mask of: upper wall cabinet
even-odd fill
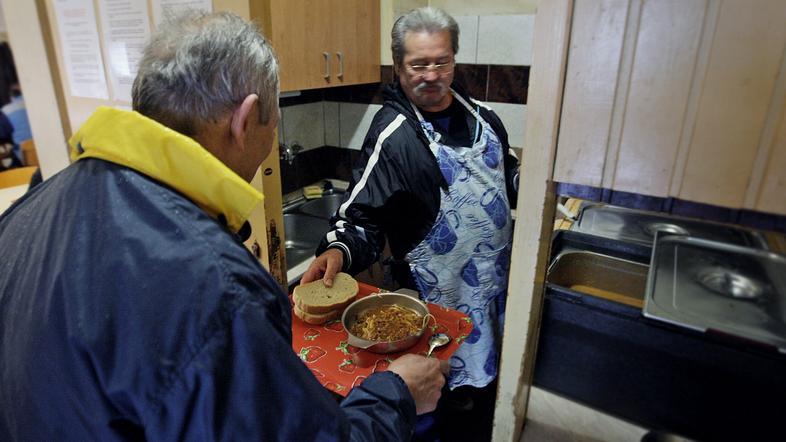
[[[276,50],[280,64],[281,90],[285,91],[311,89],[375,82],[380,82],[380,2],[376,0],[250,0],[251,17],[261,23],[264,32]]]
[[[574,6],[554,180],[664,197],[670,197],[728,207],[786,214],[786,24],[786,1],[766,0],[751,2],[740,0],[576,0]]]

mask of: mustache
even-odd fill
[[[420,93],[424,91],[424,89],[432,87],[438,87],[440,92],[444,92],[446,88],[445,85],[440,82],[422,82],[415,87],[414,91],[416,94]]]

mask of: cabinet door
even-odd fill
[[[769,199],[783,187],[783,180],[777,179],[768,163],[781,161],[779,118],[786,109],[786,26],[786,3],[781,0],[762,0],[754,7],[741,0],[664,0],[648,2],[629,0],[575,1],[554,180],[661,197],[672,197],[731,208],[752,208],[784,214],[784,206]]]
[[[276,51],[280,66],[281,91],[286,91],[326,87],[331,85],[328,73],[331,61],[330,44],[332,37],[332,29],[327,18],[331,9],[329,3],[323,1],[309,2],[301,0],[271,0],[264,2],[252,2],[251,14],[262,24],[263,33],[268,37]]]
[[[250,0],[251,16],[261,23],[263,31],[270,40],[279,58],[282,91],[300,90],[376,82],[380,80],[379,68],[380,64],[380,6],[377,0],[323,0],[317,1],[295,0]]]
[[[765,140],[766,145],[770,146],[763,161],[759,161],[754,170],[759,173],[753,177],[749,191],[749,204],[745,207],[765,212],[780,214],[786,214],[786,173],[786,96],[780,98],[784,106],[781,110],[781,119],[772,136],[772,142]],[[786,76],[782,69],[781,76]],[[786,89],[781,92],[786,95]],[[786,59],[783,64],[786,65]]]
[[[333,67],[331,71],[331,85],[343,85],[380,82],[380,5],[378,1],[362,0],[331,0],[331,4],[333,37],[332,46]]]

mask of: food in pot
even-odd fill
[[[414,311],[394,304],[372,307],[360,313],[358,319],[350,328],[350,332],[357,337],[370,341],[385,342],[391,342],[400,340],[419,333],[423,326],[423,317]]]

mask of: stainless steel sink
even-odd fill
[[[298,211],[306,214],[323,218],[328,219],[336,212],[342,202],[344,195],[342,194],[332,194],[330,195],[326,195],[320,198],[307,201],[298,207]]]
[[[736,226],[673,216],[666,214],[642,211],[602,204],[588,204],[581,208],[578,221],[572,225],[571,230],[617,240],[633,242],[646,245],[651,247],[657,231],[683,235],[760,249],[767,249],[766,241],[761,234],[755,231]]]
[[[308,200],[302,197],[284,206],[284,226],[286,262],[289,270],[306,260],[313,257],[316,249],[323,235],[327,233],[329,226],[329,220],[339,207],[344,197],[344,191],[334,189],[320,198]]]
[[[316,248],[322,236],[326,233],[329,226],[326,219],[298,213],[285,213],[283,217],[284,218],[285,240],[285,248],[287,268],[290,269],[306,259],[313,256]]]

